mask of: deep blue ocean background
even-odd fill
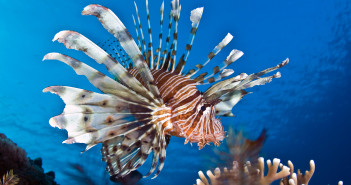
[[[342,179],[346,185],[351,183],[350,140],[351,123],[350,118],[351,70],[351,0],[300,0],[290,1],[272,0],[268,1],[252,0],[223,0],[219,1],[201,0],[183,0],[178,37],[179,54],[183,52],[188,38],[191,25],[189,18],[191,9],[204,6],[204,12],[187,65],[187,69],[205,61],[208,53],[230,32],[234,37],[233,41],[210,63],[207,69],[224,60],[232,49],[242,50],[246,55],[230,66],[238,75],[242,72],[253,73],[276,65],[286,58],[290,58],[290,63],[280,70],[282,78],[273,80],[272,83],[250,89],[254,93],[246,96],[233,110],[235,118],[221,118],[226,130],[230,126],[244,131],[250,138],[255,139],[263,128],[267,128],[269,136],[260,155],[268,159],[279,158],[285,163],[290,159],[296,167],[304,171],[309,168],[309,159],[315,160],[316,170],[310,184],[335,184]],[[104,164],[99,153],[100,145],[81,155],[84,145],[78,144],[72,145],[60,144],[67,136],[65,131],[50,127],[48,119],[63,112],[64,104],[58,96],[41,92],[45,87],[53,85],[64,85],[97,91],[84,77],[76,75],[70,67],[58,61],[42,61],[43,56],[49,52],[59,52],[70,55],[104,72],[105,68],[80,52],[66,49],[62,44],[51,42],[55,34],[62,30],[75,30],[97,43],[111,38],[94,16],[81,16],[82,8],[94,2],[108,7],[116,13],[136,39],[132,16],[135,12],[132,0],[14,0],[10,1],[0,0],[1,13],[0,20],[0,89],[0,133],[4,133],[25,150],[31,158],[42,157],[45,171],[53,170],[56,174],[56,181],[63,185],[80,184],[68,175],[74,173],[70,168],[70,163],[80,163],[98,184],[105,184],[104,175]],[[149,178],[141,180],[141,184],[170,184],[194,184],[199,170],[213,169],[216,165],[207,163],[206,157],[211,151],[210,145],[199,151],[196,145],[183,145],[184,139],[172,137],[167,153],[166,164],[159,177],[153,180]],[[158,0],[149,0],[154,44],[158,46],[159,18],[159,8],[162,2]],[[145,0],[137,0],[145,34],[147,33],[145,6]],[[170,9],[170,0],[165,1],[165,13]],[[145,164],[140,171],[145,173],[149,166]],[[168,23],[167,15],[164,22]]]

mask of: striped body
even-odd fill
[[[201,92],[196,88],[197,82],[193,80],[162,69],[152,69],[151,72],[155,80],[155,83],[159,90],[165,106],[171,108],[171,122],[167,122],[163,124],[162,128],[172,128],[165,130],[167,134],[174,136],[187,138],[185,142],[192,142],[199,143],[199,147],[201,148],[208,142],[214,142],[217,146],[220,141],[224,139],[224,134],[223,127],[220,121],[215,118],[215,109],[213,104],[207,103],[203,97]],[[136,69],[130,69],[129,73],[142,83],[142,80]]]

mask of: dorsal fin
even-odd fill
[[[199,82],[203,85],[206,85],[211,83],[219,81],[229,76],[234,73],[234,70],[230,69],[224,69],[224,70],[220,72],[222,73],[216,73],[219,75],[216,75],[213,77],[208,78],[208,80],[205,84],[204,82],[207,78],[207,77],[202,80],[204,81]]]
[[[134,2],[135,7],[137,16],[137,18],[139,26],[139,30],[141,34],[142,43],[144,50],[145,54],[144,55],[145,61],[148,57],[147,50],[146,48],[144,36],[142,28],[140,19],[138,10],[136,2]]]
[[[160,22],[160,26],[159,41],[160,39],[159,44],[159,46],[156,51],[158,53],[157,56],[157,61],[155,67],[157,69],[159,69],[160,56],[161,54],[162,44],[163,34],[162,36],[163,32],[163,20],[164,6],[164,2],[163,0],[160,10],[160,17],[161,15]]]
[[[192,10],[191,13],[190,19],[192,22],[192,28],[191,28],[189,40],[187,44],[186,45],[186,52],[185,59],[184,57],[182,61],[182,59],[178,62],[182,62],[184,63],[180,65],[183,66],[176,72],[179,74],[181,74],[184,66],[188,58],[194,41],[197,30],[198,27],[203,13],[203,7]],[[178,63],[177,68],[179,65]]]
[[[132,16],[133,20],[136,32],[136,36],[137,36],[139,51],[140,50],[142,54],[143,52],[141,46],[140,38],[139,35],[137,25],[133,14]]]
[[[186,75],[189,79],[190,78],[194,75],[202,68],[211,61],[211,59],[219,53],[232,39],[233,37],[229,32],[224,39],[208,54],[207,61],[203,64],[197,64],[196,67],[196,71],[194,68],[194,72],[189,73],[191,72],[189,71],[190,72]]]
[[[257,73],[252,74],[248,76],[245,74],[241,74],[235,77],[217,83],[211,86],[203,95],[203,96],[206,100],[207,101],[211,101],[220,98],[229,92],[240,91],[258,85],[263,85],[270,82],[273,78],[280,78],[280,73],[278,72],[275,74],[271,76],[260,78],[261,76],[278,69],[288,64],[289,60],[287,59],[281,63],[274,67],[269,68]]]
[[[149,44],[147,45],[150,47],[151,53],[149,56],[150,60],[150,66],[149,64],[150,69],[153,69],[154,65],[153,61],[154,62],[153,50],[152,37],[151,26],[150,22],[149,7],[148,0],[146,0],[146,8],[147,16],[148,28],[148,32],[150,40]]]
[[[194,80],[201,83],[204,79],[204,77],[209,73],[205,72],[201,74],[197,77],[195,78],[194,79]]]
[[[184,53],[177,64],[176,69],[175,67],[174,73],[179,74],[181,73],[182,69],[183,69],[186,62],[184,59]]]
[[[240,58],[243,54],[243,52],[235,49],[233,50],[232,50],[228,56],[224,61],[221,68],[220,69],[217,65],[213,70],[213,73],[205,78],[204,80],[211,78],[213,76],[219,72],[223,71],[225,68]]]
[[[170,61],[170,57],[171,59],[170,52],[168,52],[167,56],[164,61],[165,61],[162,69],[166,70],[167,72],[169,67]]]
[[[159,65],[161,65],[161,68],[163,68],[166,58],[167,53],[168,55],[168,50],[170,38],[171,31],[173,19],[173,15],[171,11],[169,14],[169,20],[168,31],[168,35],[166,39],[166,46],[162,53],[164,55],[163,57],[163,61],[160,62],[163,63]]]
[[[171,54],[173,56],[173,60],[171,60],[171,72],[175,71],[174,70],[176,58],[177,48],[178,29],[178,24],[180,15],[181,7],[179,4],[179,0],[173,0],[171,3],[172,7],[172,11],[175,22],[175,28],[173,36],[173,42],[172,44],[173,48]]]

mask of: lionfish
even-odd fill
[[[100,64],[104,64],[108,70],[116,79],[111,78],[82,62],[68,56],[58,53],[49,53],[43,59],[57,60],[61,61],[72,67],[78,75],[84,75],[94,86],[104,93],[103,94],[66,86],[53,86],[45,88],[43,92],[51,92],[60,96],[66,105],[62,114],[51,118],[49,122],[51,126],[67,130],[69,138],[62,143],[83,143],[87,145],[85,151],[102,142],[102,158],[107,164],[106,169],[111,176],[123,177],[143,165],[150,153],[153,152],[151,167],[145,178],[157,170],[154,178],[158,176],[163,168],[166,155],[166,148],[171,136],[185,137],[185,143],[197,143],[200,150],[208,143],[213,143],[218,146],[225,136],[222,124],[216,116],[234,116],[231,112],[234,105],[248,93],[244,89],[270,82],[274,78],[280,78],[280,72],[266,78],[261,76],[282,67],[288,63],[288,59],[276,66],[251,75],[243,74],[220,81],[233,73],[233,70],[225,68],[243,55],[242,51],[233,49],[221,65],[214,67],[211,75],[206,72],[194,76],[232,40],[233,36],[228,33],[225,37],[208,55],[205,64],[198,64],[192,69],[187,72],[182,72],[188,58],[203,12],[203,8],[198,8],[192,11],[190,18],[192,25],[190,33],[190,38],[180,59],[176,64],[178,24],[181,8],[178,0],[172,0],[169,16],[168,33],[165,46],[162,45],[163,36],[162,32],[163,26],[164,2],[159,10],[161,15],[159,41],[158,47],[154,52],[153,47],[148,4],[146,0],[146,6],[149,40],[147,48],[140,20],[137,5],[135,4],[138,26],[133,15],[134,23],[137,35],[138,45],[119,18],[109,9],[103,6],[95,4],[89,5],[82,10],[83,15],[95,15],[106,30],[116,38],[120,45],[116,41],[114,47],[121,46],[132,62],[121,56],[123,51],[114,50],[115,54],[120,55],[118,59],[81,34],[73,31],[62,31],[56,34],[53,40],[62,43],[69,49],[75,49],[83,52]],[[202,84],[214,84],[204,92],[200,92],[196,87]],[[172,43],[170,37],[173,30],[173,36]]]

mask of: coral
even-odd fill
[[[6,174],[5,173],[2,180],[2,182],[0,178],[0,185],[14,185],[18,184],[19,180],[21,180],[17,177],[18,176],[13,174],[13,170],[8,171]]]
[[[298,169],[297,173],[298,174],[294,173],[294,166],[293,164],[289,159],[288,164],[288,165],[290,169],[290,176],[282,179],[280,184],[283,185],[308,185],[308,184],[314,173],[315,169],[315,164],[313,160],[310,161],[310,169],[308,172],[307,169],[304,175],[300,172],[300,169]]]
[[[58,184],[54,180],[55,176],[54,172],[51,171],[47,173],[44,173],[44,169],[42,167],[42,159],[38,158],[34,160],[27,158],[26,152],[9,139],[3,134],[0,133],[0,176],[6,176],[8,171],[11,171],[7,174],[16,174],[16,177],[19,178],[18,185],[54,185]],[[5,183],[7,185],[11,185],[6,183]]]
[[[196,185],[240,185],[244,184],[251,185],[269,185],[281,178],[280,185],[308,185],[314,173],[315,169],[315,164],[313,160],[310,161],[310,171],[306,170],[305,174],[302,174],[299,169],[296,174],[294,171],[294,166],[292,162],[288,161],[288,167],[282,164],[279,159],[273,159],[273,164],[269,159],[267,161],[268,172],[265,177],[265,169],[264,160],[261,156],[258,160],[258,165],[253,167],[249,161],[242,168],[238,162],[236,161],[233,162],[233,168],[229,171],[226,167],[221,171],[218,167],[214,171],[214,175],[209,169],[207,172],[208,180],[202,171],[198,172],[200,179],[196,179]],[[337,185],[343,185],[343,181],[339,181]],[[278,173],[278,168],[281,170]]]
[[[219,168],[215,168],[214,175],[211,171],[207,171],[207,174],[210,180],[210,184],[202,171],[199,171],[199,177],[201,178],[196,180],[197,185],[230,185],[239,185],[243,184],[256,185],[268,185],[275,181],[285,177],[290,174],[289,168],[286,166],[282,166],[280,171],[278,173],[278,169],[281,164],[279,159],[274,159],[272,164],[271,160],[267,160],[268,172],[266,176],[264,174],[264,159],[259,157],[258,161],[258,165],[251,165],[250,161],[242,165],[236,161],[233,162],[233,166],[231,170],[224,168],[222,172]]]
[[[275,181],[283,178],[289,175],[290,174],[290,170],[287,166],[283,166],[280,162],[280,159],[275,158],[274,160],[273,158],[273,165],[272,162],[269,160],[267,160],[268,172],[266,176],[264,176],[264,168],[265,170],[264,164],[264,160],[261,156],[258,160],[258,173],[260,177],[260,184],[263,185],[268,185]],[[279,166],[282,166],[280,172],[277,173]]]
[[[228,170],[225,166],[222,171],[217,167],[213,172],[209,170],[206,172],[208,179],[202,171],[198,172],[200,179],[195,180],[197,185],[240,185],[244,184],[249,185],[267,185],[271,184],[275,181],[280,180],[280,185],[308,185],[315,171],[315,164],[313,160],[310,161],[310,170],[308,170],[303,175],[299,169],[296,174],[294,171],[294,166],[292,162],[288,160],[288,166],[283,165],[280,161],[280,159],[267,160],[266,163],[269,171],[265,174],[265,168],[264,159],[258,156],[266,137],[266,130],[263,131],[258,139],[254,141],[252,141],[244,137],[241,132],[234,132],[231,128],[228,133],[228,137],[226,141],[226,148],[221,151],[214,150],[218,157],[220,158],[217,164],[223,161],[227,164],[231,158],[230,164],[232,164],[232,168]],[[343,181],[339,181],[338,185],[343,185]]]

